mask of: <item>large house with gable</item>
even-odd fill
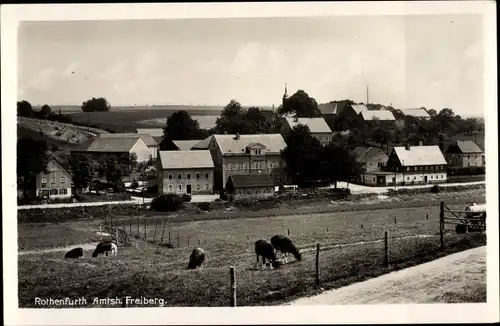
[[[458,140],[451,144],[448,148],[446,152],[446,159],[450,167],[462,168],[471,167],[482,167],[485,165],[484,158],[484,154],[477,144],[471,140]]]
[[[94,162],[98,162],[105,159],[108,156],[114,156],[123,157],[132,154],[136,155],[138,163],[144,163],[149,161],[151,157],[150,150],[144,141],[136,136],[134,137],[116,137],[106,138],[98,137],[82,144],[76,149],[71,151],[74,153],[80,153],[86,155],[89,160]]]
[[[99,137],[102,138],[139,138],[147,145],[152,160],[156,160],[158,154],[159,146],[159,145],[151,134],[145,133],[140,134],[138,133],[111,133],[107,134],[100,134]]]
[[[281,151],[286,148],[286,144],[281,134],[214,134],[192,147],[193,151],[208,149],[212,156],[215,168],[214,173],[214,190],[222,190],[226,185],[230,175],[259,175],[264,174],[268,175],[275,185],[285,184],[287,181],[285,167],[285,162],[281,155]]]
[[[55,199],[66,199],[71,197],[72,193],[71,191],[72,175],[56,158],[52,157],[48,162],[47,167],[47,173],[41,172],[35,177],[36,189],[36,197],[43,197]]]

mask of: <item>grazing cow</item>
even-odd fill
[[[271,242],[273,246],[276,250],[281,252],[283,258],[284,255],[284,261],[286,264],[287,260],[287,254],[290,253],[297,259],[295,260],[301,261],[301,254],[299,250],[287,236],[281,235],[275,235],[271,238]]]
[[[83,248],[79,247],[77,248],[75,248],[69,251],[65,254],[65,258],[83,258]]]
[[[257,258],[257,268],[259,264],[259,256],[262,256],[263,260],[263,261],[261,266],[264,270],[266,266],[266,259],[270,261],[271,262],[270,269],[276,268],[280,266],[276,259],[275,251],[273,246],[269,241],[261,239],[262,240],[257,240],[255,243],[255,251]]]
[[[105,254],[103,255],[108,256],[108,253],[111,253],[111,255],[117,255],[117,249],[118,251],[117,245],[113,242],[105,241],[107,242],[102,242],[97,245],[92,255],[92,257],[96,257],[100,254]]]
[[[202,263],[204,262],[205,258],[205,253],[203,249],[199,248],[194,248],[190,256],[188,265],[187,269],[195,269],[198,267],[202,268]]]

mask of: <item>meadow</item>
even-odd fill
[[[20,307],[33,307],[33,297],[107,297],[140,296],[164,298],[169,306],[229,306],[229,266],[236,266],[239,305],[271,305],[280,304],[298,297],[315,293],[319,290],[314,285],[315,243],[321,243],[320,272],[321,287],[325,289],[335,288],[434,259],[447,254],[486,244],[485,234],[456,235],[451,225],[447,227],[444,250],[439,250],[439,210],[438,201],[422,201],[405,198],[405,207],[398,207],[398,202],[389,203],[382,207],[374,200],[367,200],[348,211],[287,215],[273,214],[265,215],[268,210],[262,210],[262,215],[246,217],[242,210],[224,219],[202,219],[203,215],[195,213],[191,220],[181,214],[152,214],[145,217],[139,215],[139,224],[136,216],[114,216],[113,225],[128,232],[132,229],[132,247],[120,246],[118,256],[105,258],[88,258],[92,252],[86,251],[84,260],[72,261],[63,259],[64,251],[19,254],[19,293]],[[93,242],[104,217],[89,219],[78,219],[55,223],[33,223],[21,222],[18,227],[19,249],[24,250]],[[288,234],[303,252],[303,261],[294,261],[274,271],[255,269],[254,241],[261,238],[268,239],[275,234]],[[479,191],[476,197],[469,193],[440,195],[439,200],[445,200],[454,209],[463,209],[464,204],[470,200],[479,202],[485,191]],[[194,246],[201,246],[208,254],[203,270],[185,271],[190,253]],[[383,267],[383,237],[386,230],[389,235],[391,266]],[[148,242],[136,240],[137,231],[143,240],[145,232]],[[163,246],[158,245],[163,232]],[[173,248],[165,247],[170,240]]]

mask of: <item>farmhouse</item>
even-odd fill
[[[380,171],[386,164],[388,159],[388,155],[382,151],[382,149],[375,147],[357,146],[359,147],[354,148],[353,152],[363,172],[367,172]]]
[[[200,150],[198,151],[159,151],[159,160],[157,168],[157,173],[159,193],[196,194],[213,194],[214,164],[209,150]]]
[[[292,117],[287,117],[283,126],[281,131],[285,138],[291,129],[300,124],[303,125],[308,126],[311,132],[312,136],[319,140],[322,145],[327,145],[331,141],[333,133],[323,117],[310,118]]]
[[[227,192],[233,199],[252,198],[261,198],[273,196],[274,192],[274,181],[266,174],[252,176],[250,175],[232,175],[229,177],[225,188]]]
[[[408,146],[402,146],[394,147],[388,159],[386,172],[377,175],[376,180],[377,185],[387,184],[388,185],[396,183],[405,185],[437,183],[444,183],[447,179],[447,174],[446,169],[447,163],[443,154],[438,145],[424,146]]]
[[[202,148],[208,148],[212,156],[215,168],[214,175],[214,190],[222,190],[230,175],[259,175],[264,174],[269,176],[277,186],[286,182],[285,163],[281,155],[281,151],[287,146],[281,134],[247,134],[243,135],[235,134],[226,134],[224,135],[214,134],[193,147],[193,150],[198,150]]]
[[[81,153],[87,155],[91,161],[99,161],[103,159],[108,155],[115,155],[119,156],[135,154],[137,158],[137,162],[147,162],[151,159],[150,150],[143,140],[137,137],[120,138],[103,138],[99,137],[83,145],[80,149],[72,151],[74,153]]]
[[[71,188],[72,176],[70,172],[64,168],[60,162],[54,158],[51,158],[48,163],[47,168],[48,175],[41,171],[36,177],[36,196],[39,197],[56,198],[60,199],[65,198],[71,198]]]
[[[100,134],[99,137],[102,138],[140,138],[146,145],[147,146],[152,159],[156,161],[158,149],[158,144],[153,137],[149,134],[145,133],[141,134],[135,133],[110,133],[108,134]]]
[[[484,166],[484,154],[477,144],[471,140],[458,140],[449,146],[446,152],[446,159],[449,167],[458,167],[462,168],[469,167],[480,167]]]

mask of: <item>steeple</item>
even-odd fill
[[[284,104],[286,100],[287,98],[288,100],[287,87],[287,83],[285,83],[285,87],[284,94],[282,100],[282,104]]]

